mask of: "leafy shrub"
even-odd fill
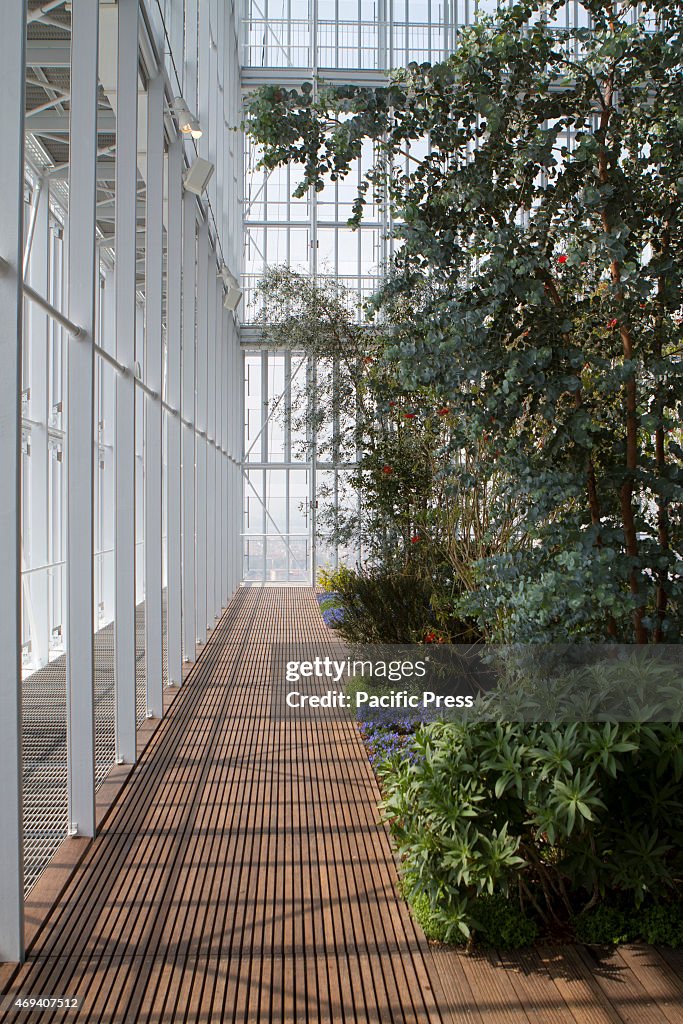
[[[601,904],[575,919],[574,924],[576,937],[583,943],[598,945],[616,945],[631,941],[637,937],[637,931],[634,935],[632,916],[628,909],[608,904]]]
[[[599,945],[615,945],[640,939],[652,945],[663,945],[675,948],[683,947],[683,903],[676,901],[654,903],[638,908],[622,900],[619,904],[607,903],[600,904],[575,919],[574,924],[576,937],[582,942]]]
[[[522,913],[517,902],[500,894],[491,895],[483,894],[477,898],[473,905],[472,916],[476,924],[477,934],[480,944],[505,949],[517,949],[533,945],[538,936],[539,929],[535,920]],[[429,940],[462,945],[466,941],[464,936],[458,929],[454,932],[440,911],[434,907],[427,893],[421,893],[410,899],[403,884],[400,889],[409,902],[412,915]]]
[[[625,725],[577,723],[566,725],[497,722],[435,723],[420,728],[406,749],[410,756],[393,756],[377,766],[385,791],[383,808],[402,857],[409,899],[427,895],[450,941],[458,931],[466,936],[478,929],[476,906],[480,896],[519,894],[522,909],[533,912],[545,926],[567,923],[585,907],[615,892],[637,908],[658,901],[666,902],[680,894],[683,876],[683,803],[680,798],[682,726],[659,723]],[[662,925],[654,916],[652,929]]]
[[[483,894],[475,901],[472,914],[477,932],[483,944],[510,949],[520,948],[532,945],[537,938],[539,930],[536,921],[521,911],[518,901],[495,892],[493,895]]]
[[[348,581],[348,578],[353,576],[353,571],[343,564],[334,569],[326,569],[322,568],[318,570],[317,577],[318,586],[325,592],[326,596],[335,595],[342,585]]]
[[[639,933],[646,943],[656,945],[664,945],[676,948],[683,946],[683,904],[679,902],[653,904],[645,909],[641,916]]]
[[[353,572],[347,569],[343,580],[336,580],[344,613],[344,621],[339,630],[344,639],[353,643],[411,643],[420,642],[433,631],[436,624],[435,608],[437,595],[435,581],[410,572],[385,567],[361,568]],[[471,641],[479,637],[470,624],[454,615],[442,625],[440,633]]]
[[[443,942],[447,941],[447,927],[435,912],[430,899],[424,892],[413,898],[409,903],[412,915],[429,940]],[[459,942],[464,942],[462,935]]]

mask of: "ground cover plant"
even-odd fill
[[[461,942],[479,935],[493,944],[522,945],[541,933],[603,943],[641,938],[677,946],[683,941],[683,803],[680,798],[683,730],[669,725],[572,724],[565,725],[488,722],[473,724],[435,723],[420,727],[410,740],[368,738],[384,793],[383,808],[402,859],[403,891],[420,916],[428,920],[432,937]],[[516,916],[522,930],[509,930]]]

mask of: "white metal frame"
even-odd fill
[[[0,865],[0,960],[18,960],[23,958],[23,886],[21,756],[21,680],[20,525],[21,377],[23,218],[24,47],[26,10],[25,0],[10,0],[3,6],[3,30],[0,34],[0,65],[3,70],[3,88],[0,92],[0,123],[4,144],[0,149],[0,194],[5,204],[0,222],[0,254],[9,261],[11,272],[0,278],[0,352],[3,370],[0,380],[0,475],[5,491],[0,508],[0,570],[3,582],[0,622],[0,643],[5,661],[0,681],[0,815]]]
[[[131,763],[136,757],[136,603],[145,600],[146,711],[157,718],[163,714],[163,679],[181,685],[183,650],[190,659],[239,581],[228,565],[239,541],[239,522],[224,485],[237,468],[222,380],[238,394],[238,376],[228,372],[236,348],[232,314],[226,313],[216,271],[225,261],[238,273],[239,240],[234,139],[224,129],[236,121],[240,97],[235,10],[214,0],[122,0],[112,9],[90,0],[73,0],[61,40],[32,37],[25,48],[26,1],[10,0],[3,9],[1,122],[5,140],[0,158],[0,290],[3,312],[0,335],[3,356],[0,455],[5,491],[1,514],[0,564],[6,580],[1,621],[6,670],[0,685],[0,865],[0,959],[23,958],[23,899],[21,779],[21,671],[34,672],[63,654],[67,677],[69,828],[74,835],[95,835],[95,785],[108,765],[95,761],[93,638],[96,630],[115,624],[116,758]],[[217,165],[205,199],[182,193],[182,174],[198,153]],[[204,133],[199,145],[176,136],[170,105],[179,94],[201,118]],[[25,117],[24,80],[46,93]],[[49,155],[51,142],[71,143],[70,159],[59,163]],[[62,5],[49,4],[27,19],[51,24]],[[69,88],[53,85],[49,70],[69,69]],[[136,130],[139,110],[148,120],[140,139]],[[203,271],[195,280],[197,235]],[[22,521],[27,545],[22,567],[20,537]],[[97,137],[101,132],[117,132],[116,144]],[[64,628],[65,636],[49,636],[54,621]],[[63,620],[61,613],[61,575],[65,575]],[[26,161],[20,140],[28,133]],[[110,31],[117,24],[117,47]]]

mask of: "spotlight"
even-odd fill
[[[225,308],[233,312],[236,310],[242,298],[242,290],[237,286],[230,285],[228,288],[225,295],[223,304]]]
[[[222,280],[226,288],[233,287],[239,287],[239,283],[236,277],[232,273],[226,263],[224,263],[219,267],[218,275]]]
[[[196,117],[192,115],[185,101],[182,97],[176,97],[173,102],[173,109],[176,115],[180,132],[185,135],[197,139],[201,138],[202,134],[202,130]]]
[[[234,312],[239,304],[243,294],[237,279],[232,273],[227,265],[224,263],[219,267],[218,276],[222,280],[226,290],[223,304],[226,309]]]
[[[204,192],[214,172],[214,165],[209,161],[200,158],[196,158],[190,167],[185,173],[183,177],[183,182],[185,190],[199,196]]]

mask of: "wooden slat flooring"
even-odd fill
[[[218,625],[165,721],[152,737],[123,792],[30,949],[27,962],[15,971],[5,991],[12,996],[78,996],[82,1002],[79,1012],[7,1012],[0,1020],[131,1022],[357,1024],[505,1024],[595,1024],[624,1021],[683,1024],[683,993],[676,955],[636,949],[624,950],[599,963],[583,950],[534,950],[515,956],[484,953],[471,956],[427,944],[396,894],[396,869],[389,838],[376,810],[379,794],[354,723],[332,712],[286,713],[274,701],[285,688],[283,651],[275,645],[287,643],[296,657],[330,651],[332,635],[323,624],[311,590],[299,588],[241,589]]]

